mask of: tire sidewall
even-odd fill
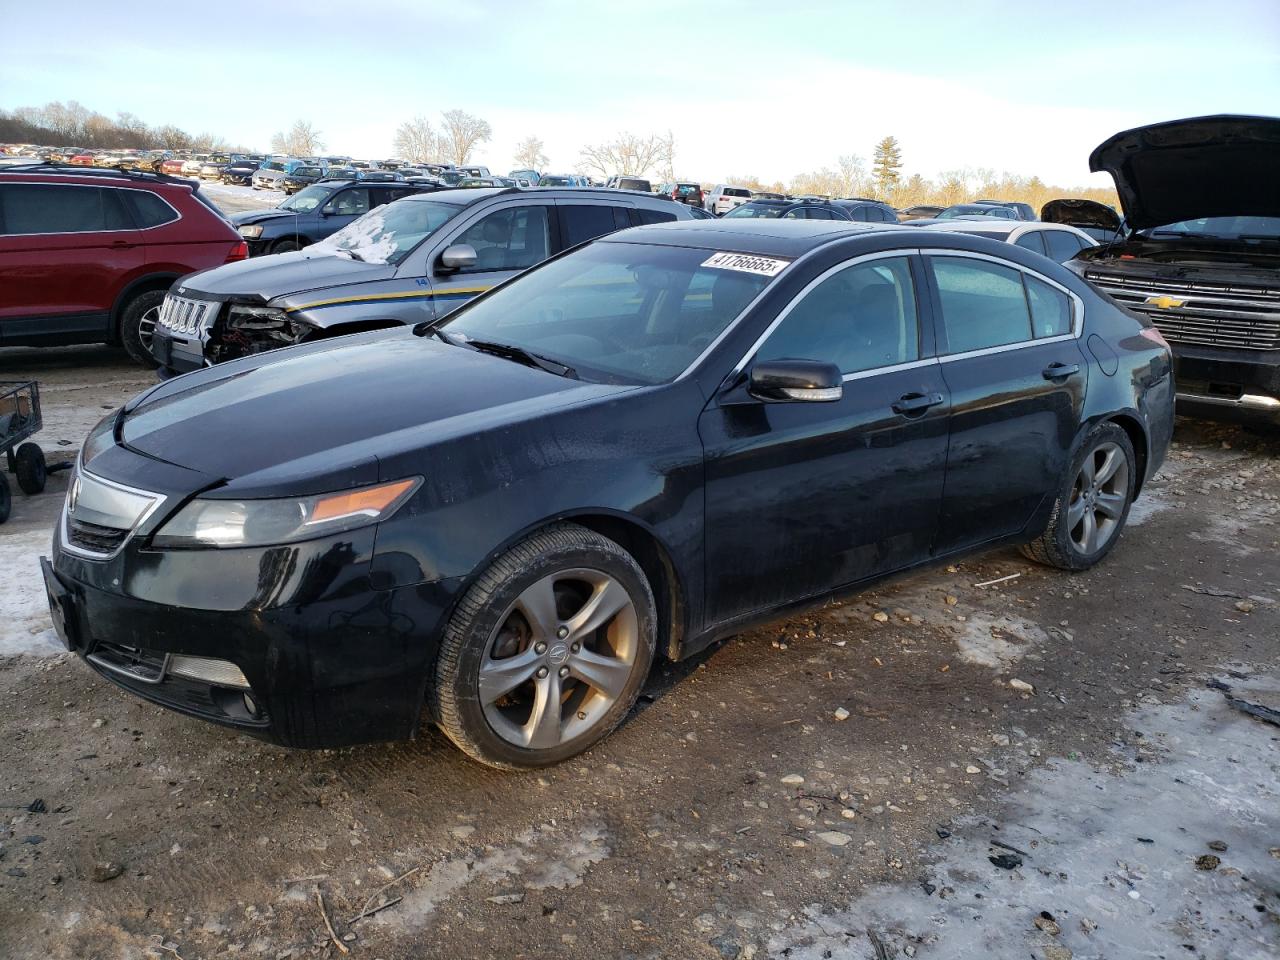
[[[150,290],[137,295],[128,304],[121,315],[120,330],[120,340],[124,349],[134,361],[154,368],[157,364],[154,357],[141,340],[140,325],[142,317],[150,310],[162,304],[166,294],[166,290]]]
[[[604,550],[561,547],[539,555],[491,593],[481,610],[466,623],[450,623],[449,631],[466,631],[455,674],[451,677],[436,676],[436,683],[449,683],[458,712],[469,738],[490,762],[517,768],[536,768],[555,764],[583,752],[611,732],[630,710],[647,677],[654,658],[656,642],[655,605],[649,583],[633,560],[619,547],[616,553]],[[636,609],[639,639],[636,664],[626,689],[592,731],[547,750],[527,750],[510,743],[493,731],[476,694],[480,662],[493,632],[523,590],[540,579],[558,571],[577,568],[600,569],[624,586]]]
[[[1129,434],[1117,424],[1108,421],[1096,425],[1084,433],[1074,452],[1060,490],[1057,509],[1062,521],[1056,524],[1054,535],[1058,547],[1064,557],[1068,558],[1072,569],[1082,570],[1094,566],[1109,553],[1122,537],[1133,502],[1138,479],[1136,456]],[[1085,460],[1101,443],[1114,442],[1128,459],[1128,478],[1125,505],[1117,530],[1097,551],[1089,555],[1082,554],[1071,539],[1065,516],[1069,506],[1075,480]]]

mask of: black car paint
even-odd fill
[[[115,422],[117,444],[93,455],[84,467],[112,481],[171,495],[177,505],[195,495],[234,499],[317,493],[416,475],[427,480],[402,510],[376,527],[283,547],[185,551],[153,549],[149,538],[171,513],[169,506],[147,519],[117,558],[100,563],[68,554],[54,537],[52,593],[70,612],[72,643],[81,656],[103,641],[230,659],[242,667],[264,712],[261,721],[215,713],[206,692],[167,694],[117,676],[108,677],[159,703],[293,746],[317,747],[414,736],[440,633],[456,601],[488,563],[533,530],[569,518],[616,538],[633,552],[656,587],[665,653],[685,657],[742,626],[949,555],[933,548],[929,518],[964,514],[966,504],[948,505],[943,467],[952,417],[959,418],[966,456],[960,489],[1017,513],[997,532],[954,526],[952,550],[1036,536],[1048,520],[1054,492],[1030,488],[1065,459],[1091,423],[1119,419],[1136,441],[1140,482],[1158,466],[1173,430],[1167,353],[1140,335],[1141,326],[1065,270],[1021,249],[963,235],[929,236],[930,248],[980,251],[1049,276],[1075,292],[1086,306],[1085,332],[1111,343],[1107,369],[1070,339],[1053,356],[1082,364],[1079,423],[1065,427],[1059,391],[1010,382],[1008,354],[979,357],[956,383],[936,363],[893,374],[891,382],[851,379],[841,405],[765,403],[745,395],[737,366],[781,309],[821,272],[856,255],[920,246],[916,231],[802,223],[768,234],[734,231],[718,224],[644,227],[594,242],[640,240],[798,258],[686,376],[659,386],[604,385],[571,380],[401,330],[375,331],[230,362],[159,384],[129,403]],[[920,419],[892,413],[897,392],[935,391],[942,401]],[[927,284],[919,303],[925,350],[933,348],[934,294]],[[791,487],[761,478],[782,463]],[[1018,443],[1012,471],[999,448]],[[913,522],[901,531],[895,519],[910,510]]]

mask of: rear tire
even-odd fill
[[[47,479],[47,465],[42,449],[34,443],[27,442],[20,445],[15,454],[14,472],[19,486],[27,495],[34,495],[44,491]]]
[[[0,525],[8,520],[11,511],[12,497],[10,487],[7,479],[3,473],[0,473]]]
[[[154,369],[158,365],[150,349],[152,336],[166,292],[162,290],[151,290],[138,295],[128,303],[121,316],[120,329],[120,342],[132,360],[140,364]]]
[[[1096,426],[1085,435],[1065,471],[1047,528],[1041,536],[1020,548],[1024,555],[1036,562],[1066,570],[1079,571],[1092,567],[1105,557],[1119,540],[1132,503],[1137,476],[1134,450],[1128,433],[1114,422],[1104,422]]]
[[[481,763],[506,770],[545,767],[579,754],[609,734],[631,710],[654,658],[656,631],[655,605],[650,585],[638,564],[619,544],[581,526],[565,523],[542,530],[518,543],[491,564],[464,595],[446,628],[428,700],[434,721],[456,746]]]

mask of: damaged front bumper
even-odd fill
[[[208,366],[300,343],[314,332],[314,327],[302,320],[293,318],[283,310],[258,304],[231,302],[220,303],[208,313],[210,320],[193,330],[176,330],[160,322],[154,329],[151,350],[160,368],[159,375],[162,379]]]

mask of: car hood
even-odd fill
[[[223,478],[240,491],[324,478],[328,482],[386,455],[421,448],[446,437],[542,415],[555,408],[632,388],[575,381],[494,356],[401,331],[382,331],[337,343],[329,342],[274,352],[268,362],[257,358],[221,365],[167,381],[125,408],[119,439],[136,452],[214,478]]]
[[[1276,185],[1276,170],[1280,168],[1280,118],[1220,115],[1160,123],[1118,133],[1094,149],[1089,158],[1090,171],[1111,173],[1130,228],[1145,229],[1196,218],[1222,216],[1280,216],[1280,191]]]
[[[298,216],[305,216],[309,214],[296,214],[292,211],[275,208],[271,208],[263,210],[242,211],[231,214],[229,218],[231,223],[236,226],[256,224],[278,219],[291,218]]]
[[[366,263],[308,248],[302,251],[253,258],[224,265],[184,278],[176,292],[181,295],[191,292],[222,296],[237,296],[265,302],[277,297],[316,289],[389,279],[395,276],[396,266],[388,264]]]
[[[1093,200],[1074,198],[1060,198],[1048,202],[1041,208],[1040,217],[1041,222],[1064,224],[1079,227],[1094,227],[1112,231],[1118,230],[1122,222],[1118,213],[1109,206]]]

